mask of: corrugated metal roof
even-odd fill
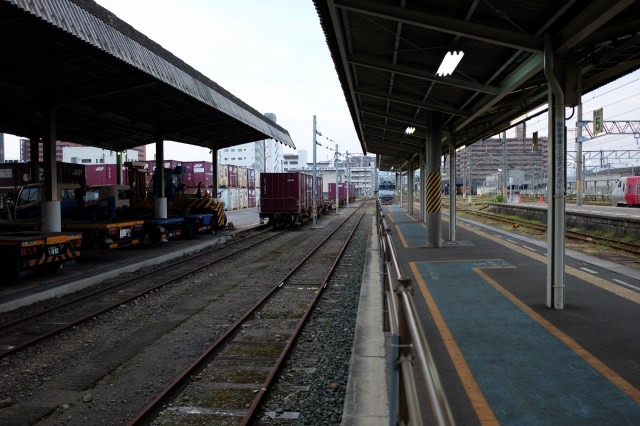
[[[264,116],[127,24],[108,11],[93,2],[84,0],[3,0],[1,11],[9,11],[7,3],[14,7],[8,21],[22,34],[15,34],[16,38],[0,39],[4,43],[25,43],[29,47],[18,53],[14,50],[0,48],[0,54],[10,55],[4,59],[8,65],[22,63],[40,63],[49,57],[55,62],[56,57],[47,55],[47,42],[51,44],[54,53],[61,43],[71,48],[60,52],[79,59],[57,65],[63,69],[67,66],[70,73],[77,72],[80,67],[88,68],[90,64],[80,64],[83,57],[92,56],[94,70],[97,75],[103,72],[96,67],[119,69],[112,74],[102,76],[106,87],[110,80],[120,78],[125,74],[132,74],[131,70],[123,69],[121,64],[116,64],[115,59],[134,68],[156,80],[146,85],[155,84],[157,97],[172,95],[155,83],[161,82],[192,99],[183,101],[191,103],[197,110],[193,100],[203,103],[201,115],[210,113],[209,107],[228,116],[230,121],[235,120],[263,135],[249,136],[239,136],[237,143],[247,142],[246,138],[257,140],[265,138],[272,138],[292,147],[293,143],[287,131]],[[35,76],[24,75],[24,81],[16,78],[0,79],[5,88],[23,85],[25,81]],[[50,28],[32,25],[17,13],[18,9],[46,23]],[[86,46],[71,46],[65,39],[62,32],[84,42]],[[95,56],[90,46],[112,57],[111,63],[107,58]],[[222,144],[227,147],[234,144],[232,135],[225,135],[229,139]],[[50,90],[34,83],[30,89],[37,91]],[[83,69],[79,80],[86,78],[92,70]],[[39,50],[35,49],[36,40],[46,44]],[[163,123],[157,122],[154,126],[162,133]],[[15,90],[10,96],[20,98],[19,90]],[[191,138],[200,139],[195,131],[191,131]],[[208,145],[213,143],[199,140],[200,144]],[[106,90],[103,96],[110,97]],[[61,84],[55,90],[60,91]],[[73,67],[68,65],[74,62]]]
[[[580,71],[584,94],[640,67],[640,3],[633,0],[604,1],[599,0],[569,1],[541,0],[443,1],[433,0],[314,0],[363,151],[381,155],[383,168],[397,167],[424,149],[428,111],[438,111],[442,118],[442,130],[451,129],[453,146],[467,145],[510,128],[510,121],[547,102],[548,87],[543,68],[544,35],[549,34],[558,66],[566,64],[568,81]],[[464,50],[464,58],[452,76],[438,77],[435,73],[447,50]],[[417,127],[413,135],[404,135],[406,126]],[[449,149],[443,144],[443,153]]]

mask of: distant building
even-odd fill
[[[539,137],[535,141],[532,135],[526,136],[523,127],[518,126],[514,138],[496,137],[479,141],[457,152],[456,157],[456,181],[458,186],[464,183],[467,187],[472,187],[473,194],[477,186],[494,187],[497,192],[509,185],[504,182],[505,175],[511,178],[512,186],[516,186],[520,189],[538,189],[546,186],[547,176],[547,153],[548,141],[547,137]],[[448,164],[444,164],[444,175],[448,181]]]
[[[73,147],[63,147],[63,162],[82,164],[116,164],[117,160],[116,153],[115,151],[108,150],[95,147],[77,146]],[[122,163],[129,161],[139,161],[139,152],[134,149],[123,152],[122,159]]]
[[[306,166],[307,162],[307,150],[298,150],[297,153],[283,155],[283,171],[293,171],[300,170]]]
[[[4,134],[2,133],[0,133],[0,163],[4,163],[5,161],[5,153],[4,138]]]
[[[75,147],[85,147],[84,145],[69,142],[57,141],[56,144],[56,161],[65,161],[63,153],[64,148]],[[31,161],[30,139],[20,139],[20,161],[27,162]],[[138,160],[142,161],[146,160],[146,145],[133,148],[133,150],[138,151]],[[43,147],[41,142],[38,143],[39,161],[43,161]],[[86,147],[90,148],[101,149],[93,147]]]
[[[222,149],[218,151],[218,164],[230,164],[254,169],[257,177],[262,171],[271,172],[282,172],[284,169],[284,160],[282,144],[274,139],[267,139],[238,145]],[[266,117],[276,123],[276,115],[272,113],[265,113]]]

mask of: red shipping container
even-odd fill
[[[260,209],[261,213],[302,213],[310,210],[312,176],[296,172],[287,172],[285,173],[261,173],[260,178],[261,189],[260,192]]]
[[[316,206],[320,207],[321,206],[323,205],[323,178],[317,175],[316,180]]]
[[[346,201],[346,184],[344,183],[339,183],[338,186],[338,191],[339,201],[341,202]],[[334,183],[329,183],[329,194],[328,199],[332,201],[336,199],[336,184]]]
[[[181,179],[187,188],[197,188],[199,182],[201,185],[201,189],[203,190],[212,186],[213,182],[213,166],[211,162],[201,161],[196,162],[182,162],[182,166],[186,169],[181,178]]]
[[[247,174],[248,188],[255,188],[256,184],[255,177],[255,170],[250,168],[247,170]]]
[[[231,187],[238,187],[238,166],[234,165],[228,165],[228,186]]]

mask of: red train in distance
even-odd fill
[[[615,184],[611,197],[612,206],[623,206],[640,207],[640,176],[630,176],[626,177],[621,177]]]

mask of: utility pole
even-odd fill
[[[316,202],[317,198],[316,165],[316,115],[313,115],[313,173],[312,192],[313,208],[312,206],[313,223],[314,228],[317,224],[317,209]]]

